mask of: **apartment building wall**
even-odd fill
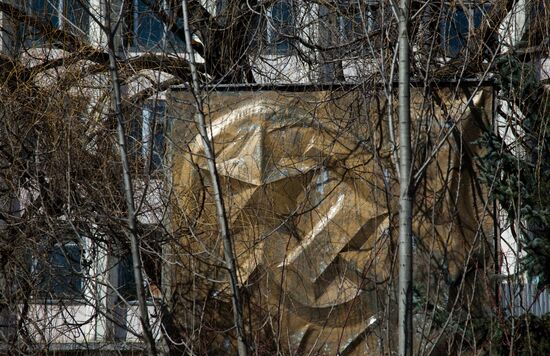
[[[364,17],[354,23],[354,13],[330,12],[310,2],[301,3],[296,0],[281,1],[288,6],[279,5],[266,9],[265,18],[258,28],[258,39],[251,53],[251,62],[255,78],[260,83],[306,83],[343,81],[360,83],[374,74],[387,72],[379,52],[385,50],[382,39],[364,41],[361,48],[350,49],[359,37],[370,38],[384,19],[392,16],[391,10],[375,1],[366,1],[364,8],[358,7],[358,13]],[[84,287],[86,296],[94,301],[62,308],[51,301],[37,299],[30,312],[40,329],[47,330],[40,336],[43,343],[87,343],[114,340],[130,342],[137,341],[140,328],[136,320],[135,304],[117,304],[105,284],[117,284],[119,275],[113,271],[119,261],[108,254],[107,247],[100,247],[90,273],[98,282]],[[166,53],[172,56],[186,57],[181,43],[175,40],[146,13],[131,15],[134,20],[143,15],[150,29],[161,32],[147,34],[147,30],[130,21],[121,27],[117,42],[119,55],[127,59],[147,52]],[[1,33],[0,52],[10,55],[20,55],[30,67],[47,59],[62,58],[67,52],[51,49],[38,38],[20,38],[26,31],[0,11]],[[136,199],[143,202],[139,220],[144,225],[161,225],[166,214],[166,201],[163,196],[164,188],[162,179],[138,179],[135,183]],[[160,92],[150,97],[142,109],[137,111],[135,120],[141,123],[134,139],[140,142],[139,154],[146,155],[155,148],[155,139],[148,148],[146,141],[156,134],[148,125],[164,100],[164,93]],[[123,87],[124,96],[134,96],[172,78],[169,74],[155,70],[138,71]],[[89,99],[90,107],[95,105],[109,89],[109,79],[107,73],[97,73],[83,80],[81,87],[73,89]],[[75,26],[58,14],[56,27],[74,27],[74,31],[98,48],[105,47],[106,38],[98,23],[89,19],[81,23],[86,26]],[[525,20],[525,0],[516,2],[516,8],[501,31],[503,37],[512,45],[522,36]],[[510,237],[505,230],[503,248],[508,266],[514,266],[519,252]],[[19,197],[9,202],[23,215],[31,192],[22,191]],[[102,0],[89,0],[91,14],[102,19]],[[540,58],[540,79],[548,79],[550,68],[549,59]],[[204,0],[206,6],[213,15],[220,11],[222,4]],[[445,47],[452,41],[448,29],[441,29]],[[63,1],[51,0],[55,11],[60,11]],[[79,327],[67,329],[63,326],[71,319]],[[319,50],[321,47],[340,47],[342,51]],[[27,5],[46,3],[35,0],[25,0]],[[151,298],[151,316],[156,315],[153,298]],[[105,106],[98,116],[106,115],[109,106]],[[158,170],[170,168],[160,161]],[[114,1],[114,12],[118,10],[121,2]],[[22,2],[15,0],[11,4],[20,6]],[[157,118],[167,120],[160,111]],[[121,33],[135,33],[130,38]],[[117,322],[108,321],[115,314]],[[204,60],[199,56],[195,59],[200,63]],[[103,311],[96,316],[98,306]],[[131,0],[132,4],[139,6],[138,2]],[[88,240],[83,245],[93,243]],[[169,127],[166,120],[164,128]]]
[[[86,234],[73,231],[60,231],[54,239],[63,241],[41,251],[45,255],[35,257],[31,251],[28,258],[28,274],[37,278],[40,292],[33,292],[28,304],[2,309],[0,316],[0,353],[9,352],[11,343],[18,338],[20,317],[24,313],[29,325],[26,329],[27,335],[37,343],[28,350],[34,352],[46,351],[56,354],[64,352],[94,350],[101,352],[132,353],[143,349],[141,337],[142,332],[135,293],[131,292],[130,261],[119,253],[111,254],[112,247],[104,243],[93,225]],[[29,68],[51,61],[63,59],[71,54],[64,50],[54,48],[26,24],[16,22],[4,12],[0,12],[0,52],[6,56],[17,57]],[[99,25],[88,17],[75,26],[74,16],[69,16],[63,6],[77,4],[67,0],[26,0],[10,2],[17,10],[26,11],[50,22],[57,28],[65,28],[98,49],[105,48],[106,37]],[[141,108],[135,111],[136,128],[132,134],[136,155],[146,157],[153,151],[152,170],[162,171],[162,139],[157,137],[163,125],[163,96],[154,95]],[[150,177],[137,177],[134,181],[139,224],[152,231],[162,224],[166,208],[161,176],[159,172]],[[109,101],[105,101],[105,94],[110,91],[110,78],[107,72],[96,72],[78,80],[76,85],[69,90],[73,96],[88,99],[87,111],[96,113],[84,119],[90,121],[93,131],[93,120],[103,120],[109,109]],[[138,72],[123,88],[124,96],[132,96],[150,88],[158,81],[166,80],[169,76],[159,71],[149,70]],[[15,216],[23,216],[37,197],[37,192],[22,188],[15,196],[2,199],[2,206]],[[157,299],[160,287],[147,280],[148,309],[155,339],[160,340],[160,323]],[[54,86],[72,68],[62,66],[37,77],[35,84],[40,87]],[[102,0],[90,0],[90,12],[99,19],[103,19]],[[139,46],[124,48],[122,39],[119,43],[120,56],[134,56],[141,53]],[[70,224],[69,217],[58,216],[59,225]],[[90,62],[82,61],[71,66],[90,66]],[[95,150],[92,142],[89,150]]]

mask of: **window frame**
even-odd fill
[[[345,44],[350,44],[367,36],[369,32],[373,31],[381,27],[379,15],[380,9],[380,3],[376,0],[365,1],[355,0],[344,0],[339,2],[338,25],[338,29],[341,41]],[[354,20],[359,19],[359,21]]]
[[[266,54],[277,55],[292,55],[295,51],[294,37],[296,30],[296,16],[298,12],[295,6],[294,0],[278,0],[271,5],[266,11],[265,16],[266,20],[265,31],[265,50]],[[288,6],[289,19],[278,19],[274,20],[274,11],[277,6],[284,6],[282,5]],[[280,46],[285,43],[284,47]]]
[[[439,33],[441,40],[441,50],[443,55],[448,58],[454,58],[458,56],[464,47],[468,45],[469,37],[470,32],[480,27],[486,15],[490,10],[491,3],[484,3],[468,2],[464,7],[459,5],[445,7],[445,14],[442,20],[439,24]],[[465,22],[461,28],[457,28],[456,24],[452,24],[457,22],[456,15],[460,13],[463,14]],[[473,28],[469,27],[473,23]],[[455,44],[450,43],[452,40]]]
[[[116,285],[117,303],[126,303],[129,305],[137,304],[137,293],[133,271],[133,258],[129,250],[129,246],[111,254],[117,259],[109,273],[116,273]],[[159,297],[153,293],[155,288],[160,289],[162,285],[162,261],[144,257],[142,257],[142,265],[143,279],[146,295],[146,302],[151,303]],[[162,254],[162,242],[163,230],[160,225],[150,224],[141,225],[147,235],[147,239],[149,244],[148,248],[152,248],[157,253]],[[155,265],[151,267],[151,262]]]
[[[30,264],[29,269],[33,284],[33,300],[39,304],[63,302],[65,304],[81,304],[85,298],[86,288],[84,275],[86,274],[86,265],[85,260],[86,256],[84,242],[78,238],[66,238],[55,242],[46,246],[41,247],[39,253],[42,256],[38,257],[36,252],[30,255]],[[71,254],[68,248],[73,248],[77,247],[78,261],[71,261]],[[61,256],[63,263],[56,266],[55,256]],[[74,279],[78,285],[73,289],[72,283]],[[72,268],[63,273],[66,267]],[[62,291],[55,290],[59,287],[63,288]],[[69,287],[64,290],[63,286]],[[79,268],[74,268],[77,264]]]
[[[63,29],[69,26],[71,32],[77,31],[84,35],[88,35],[90,24],[89,10],[87,10],[88,4],[83,1],[77,0],[24,0],[22,7],[27,13],[38,16],[47,18],[54,27],[59,29]],[[79,21],[71,20],[71,12],[74,17],[80,8],[82,13]]]
[[[168,114],[166,100],[162,98],[146,99],[140,107],[135,110],[129,126],[128,142],[129,148],[129,155],[133,161],[137,163],[140,168],[139,171],[143,171],[144,166],[149,164],[149,155],[152,153],[149,173],[159,172],[165,168],[167,148],[166,136],[169,131],[171,123]]]
[[[186,46],[184,40],[174,35],[169,29],[166,23],[160,20],[156,15],[152,8],[142,0],[133,0],[129,2],[128,25],[128,33],[126,39],[128,50],[135,53],[168,51],[172,50],[177,53],[186,52]],[[143,21],[150,21],[148,35],[153,34],[152,28],[159,25],[161,32],[158,40],[148,43],[150,39],[144,40],[140,34],[143,28],[147,28]],[[177,28],[182,28],[182,18],[177,18],[176,21]],[[166,2],[163,0],[161,5],[166,11]]]

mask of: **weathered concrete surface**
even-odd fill
[[[397,177],[392,160],[386,101],[380,97],[362,95],[358,92],[216,92],[209,95],[205,111],[208,117],[238,261],[240,283],[247,298],[245,307],[250,320],[249,331],[259,348],[268,352],[337,354],[385,354],[391,351],[396,316],[394,312],[398,199]],[[441,308],[443,314],[483,313],[483,302],[487,299],[482,272],[476,273],[491,258],[484,252],[490,245],[482,231],[491,230],[483,192],[477,180],[474,158],[479,152],[473,142],[490,118],[491,100],[489,92],[481,91],[470,100],[461,92],[455,96],[448,90],[440,90],[425,100],[417,90],[413,92],[415,167],[425,169],[418,179],[414,212],[416,298],[423,326],[416,345],[427,351],[437,342],[438,329],[432,311]],[[187,93],[175,91],[170,97],[175,123],[173,133],[174,230],[181,238],[176,293],[187,298],[182,307],[182,321],[189,332],[206,334],[210,328],[220,330],[209,340],[222,346],[225,336],[221,330],[231,325],[226,277],[222,264],[222,244],[218,234],[206,163],[193,121],[193,98]]]

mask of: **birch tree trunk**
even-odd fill
[[[117,129],[119,152],[122,165],[124,189],[126,203],[127,213],[128,236],[130,241],[130,246],[133,263],[133,272],[140,315],[140,320],[142,327],[144,339],[147,349],[149,355],[156,355],[157,353],[155,342],[152,334],[146,302],[143,274],[140,252],[140,243],[137,234],[136,218],[134,202],[134,196],[127,152],[127,142],[125,134],[124,123],[121,105],[121,94],[120,85],[115,54],[114,33],[111,22],[111,12],[110,1],[106,1],[104,9],[105,11],[105,28],[107,39],[109,62],[109,70],[111,78],[112,88],[112,102],[117,122]]]
[[[182,0],[185,39],[189,65],[192,77],[192,91],[195,98],[196,109],[196,114],[195,118],[201,138],[210,174],[214,200],[215,200],[216,210],[219,232],[224,245],[224,257],[227,270],[229,274],[229,278],[232,294],[232,303],[234,322],[237,334],[237,346],[239,356],[245,356],[247,353],[247,346],[245,338],[242,303],[238,286],[238,281],[233,242],[230,235],[229,226],[224,203],[220,185],[220,181],[215,162],[215,156],[214,147],[207,133],[206,124],[203,108],[198,75],[195,63],[191,35],[188,18],[187,4],[187,0]]]
[[[401,0],[398,11],[399,55],[399,101],[398,105],[399,117],[399,184],[400,188],[399,209],[399,298],[398,333],[399,356],[412,356],[412,286],[412,211],[411,176],[411,145],[410,122],[410,88],[409,55],[408,21],[409,13],[409,0]]]

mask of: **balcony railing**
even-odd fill
[[[503,310],[507,316],[518,316],[529,313],[537,316],[541,316],[550,312],[550,290],[540,290],[535,283],[529,283],[515,282],[513,283],[503,283],[501,286],[501,298]]]

